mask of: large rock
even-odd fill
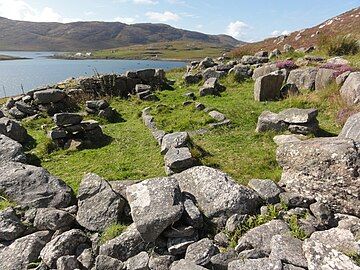
[[[126,269],[129,270],[149,270],[148,266],[149,260],[149,256],[147,252],[143,251],[138,254],[137,255],[130,258],[126,261]]]
[[[176,133],[167,134],[163,137],[161,147],[161,152],[162,154],[166,154],[169,149],[172,148],[179,148],[187,146],[189,144],[190,138],[187,132],[174,132]]]
[[[197,265],[206,266],[210,261],[211,257],[220,252],[218,250],[215,246],[214,243],[210,239],[206,238],[205,238],[201,240],[188,246],[185,256],[185,260],[193,262]]]
[[[311,270],[324,269],[347,270],[359,270],[360,267],[355,265],[355,263],[345,254],[359,255],[359,246],[356,244],[352,235],[349,231],[338,229],[333,229],[332,232],[315,232],[310,238],[305,240],[303,247],[304,253],[308,263],[308,269]]]
[[[319,69],[316,75],[315,86],[315,90],[321,90],[325,88],[331,84],[336,82],[335,81],[336,77],[335,76],[336,71],[332,69],[328,69],[323,68]]]
[[[154,242],[160,234],[170,225],[180,219],[183,211],[182,195],[178,184],[176,180],[172,178],[157,178],[155,179],[150,179],[128,187],[126,191],[127,197],[131,210],[132,217],[138,230],[145,242]]]
[[[41,251],[45,245],[51,238],[51,234],[47,231],[38,231],[40,232],[33,233],[18,239],[13,242],[8,246],[0,250],[0,269],[7,270],[15,270],[26,269],[29,263],[37,261]]]
[[[169,175],[174,173],[178,173],[183,171],[194,166],[195,164],[195,159],[193,158],[189,148],[184,147],[182,148],[171,148],[166,154],[164,158],[165,161],[166,171]]]
[[[34,221],[34,227],[35,227],[40,230],[49,230],[54,231],[58,230],[62,228],[70,228],[70,226],[74,223],[75,219],[72,215],[65,211],[52,208],[40,208],[38,209],[37,209]]]
[[[340,134],[339,135],[340,138],[345,138],[352,139],[355,141],[360,141],[360,112],[349,117],[342,130]]]
[[[268,57],[258,57],[256,56],[246,55],[242,57],[241,62],[242,64],[246,65],[250,65],[262,63],[266,63],[270,60],[269,59]]]
[[[279,70],[279,69],[276,64],[266,64],[262,66],[255,69],[252,76],[253,80],[255,80],[260,77],[267,75],[275,71]]]
[[[81,226],[91,231],[102,231],[108,226],[117,222],[123,210],[125,202],[123,198],[119,194],[115,192],[107,181],[95,174],[87,174],[82,181],[80,185],[77,198],[78,198],[78,210],[76,219]]]
[[[17,216],[15,212],[12,208],[8,208],[0,212],[0,241],[11,241],[21,236],[25,229],[25,227]]]
[[[359,151],[353,140],[349,139],[335,138],[318,138],[305,141],[289,143],[281,145],[277,151],[277,159],[280,165],[283,169],[281,180],[281,184],[286,186],[286,190],[294,192],[306,196],[314,196],[317,201],[321,201],[330,205],[332,209],[336,212],[352,214],[358,216],[360,215],[360,208],[358,203],[359,197],[360,182],[359,173],[360,164]]]
[[[7,162],[9,163],[0,164],[0,191],[11,200],[20,205],[37,208],[52,207],[58,208],[70,206],[74,197],[71,189],[61,180],[49,174],[45,169],[29,165],[12,162]]]
[[[253,179],[249,181],[248,186],[256,191],[263,200],[268,204],[274,204],[279,202],[279,195],[282,191],[275,182],[269,179]]]
[[[268,258],[261,258],[259,259],[243,259],[237,260],[230,262],[228,266],[228,270],[283,270],[282,264],[280,260],[272,260]]]
[[[260,133],[268,131],[277,131],[277,132],[286,130],[288,126],[279,116],[278,114],[270,112],[271,111],[265,111],[259,116],[257,124],[256,131],[256,132]]]
[[[111,257],[116,258],[122,261],[125,261],[131,257],[132,257],[139,253],[145,249],[146,245],[141,235],[137,229],[135,223],[131,224],[121,235],[111,240],[100,246],[99,253],[101,255],[105,255]]]
[[[101,255],[97,256],[95,264],[95,270],[120,270],[124,269],[124,265],[121,261],[111,257],[104,255]]]
[[[270,258],[276,260],[280,260],[284,263],[291,264],[300,267],[307,268],[307,261],[303,253],[302,246],[303,242],[300,240],[293,237],[294,236],[274,235],[271,240],[271,249]]]
[[[352,72],[348,77],[345,82],[340,91],[341,96],[345,102],[349,105],[352,105],[360,103],[360,72]]]
[[[280,73],[272,73],[267,75],[257,78],[255,82],[254,91],[254,99],[257,101],[264,101],[275,100],[280,97],[280,91],[285,79],[284,75]]]
[[[291,108],[284,110],[279,113],[279,118],[285,122],[291,124],[305,124],[310,123],[316,121],[316,118],[318,114],[318,110],[316,109],[306,109]]]
[[[9,119],[5,117],[1,118],[0,119],[0,134],[2,134],[16,141],[21,143],[25,142],[28,138],[27,130],[23,127],[17,122]]]
[[[70,255],[75,255],[76,253],[77,247],[83,244],[88,244],[89,240],[85,234],[85,233],[77,229],[73,229],[65,232],[54,238],[48,243],[46,245],[41,251],[40,256],[45,264],[49,267],[55,267],[57,259],[63,256]]]
[[[0,135],[0,162],[14,161],[17,162],[24,162],[26,161],[26,157],[25,155],[21,144],[15,141],[4,135]]]
[[[182,259],[181,261],[175,262],[171,265],[170,270],[205,270],[207,269],[201,266],[197,265],[194,263],[193,262]]]
[[[83,119],[83,118],[81,115],[73,113],[59,113],[54,115],[54,121],[57,126],[62,126],[75,125],[80,124]]]
[[[175,258],[174,256],[170,255],[161,255],[161,256],[154,253],[150,258],[149,262],[149,266],[150,270],[169,270],[171,264],[174,262]]]
[[[186,73],[183,77],[184,80],[186,84],[195,84],[200,82],[203,78],[202,74],[200,73],[194,74],[194,75],[190,73]]]
[[[208,78],[210,79],[206,80],[203,86],[204,87],[201,87],[199,94],[200,96],[213,95],[218,95],[222,92],[226,90],[226,87],[220,84],[217,78]]]
[[[238,184],[228,175],[218,170],[203,166],[198,166],[187,170],[179,174],[172,176],[179,181],[178,182],[182,191],[188,193],[194,197],[198,206],[202,211],[205,216],[211,219],[226,219],[235,213],[253,213],[259,205],[260,199],[258,195],[252,190],[244,186]]]
[[[34,99],[37,104],[45,104],[58,102],[62,100],[66,97],[66,93],[62,90],[56,89],[48,89],[46,90],[38,91],[34,93]]]
[[[310,68],[301,69],[297,69],[290,71],[287,81],[287,83],[294,84],[299,88],[297,89],[315,90],[315,85],[316,75],[318,71],[318,69],[317,68],[309,67]]]

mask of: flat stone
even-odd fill
[[[81,115],[73,113],[59,113],[54,115],[54,121],[57,126],[64,126],[80,124],[83,119],[83,118]]]
[[[274,204],[279,202],[279,195],[281,191],[280,187],[273,181],[268,179],[263,180],[261,179],[253,179],[249,181],[248,186],[256,191],[263,200],[268,204]]]
[[[257,124],[256,131],[256,132],[260,133],[270,131],[275,131],[277,132],[282,131],[287,129],[287,124],[280,118],[278,114],[270,112],[271,111],[265,111],[259,116]]]
[[[223,114],[217,111],[210,111],[209,114],[209,116],[216,120],[216,121],[220,122],[225,120],[226,118],[227,117]]]
[[[198,241],[198,234],[196,233],[193,235],[188,237],[174,238],[168,238],[167,243],[167,247],[170,254],[175,255],[181,255],[185,254],[186,250],[187,250],[188,246]]]
[[[165,166],[166,166],[174,173],[178,173],[183,171],[194,166],[195,162],[195,159],[193,158],[191,153],[189,149],[185,147],[181,148],[172,148],[169,150],[167,152],[164,159],[165,159]]]
[[[309,123],[315,121],[318,114],[318,110],[316,109],[305,109],[292,108],[281,111],[278,115],[280,119],[287,123],[292,124],[304,124]]]
[[[45,104],[58,102],[62,100],[66,97],[66,93],[62,90],[56,89],[46,89],[48,90],[36,91],[34,94],[34,99],[37,104]]]
[[[188,246],[185,256],[185,260],[194,262],[197,265],[205,266],[206,265],[210,262],[211,257],[220,252],[218,250],[215,246],[212,240],[208,239],[209,238],[205,238]]]
[[[11,120],[5,117],[1,117],[3,118],[0,118],[0,134],[2,134],[20,143],[24,143],[28,138],[28,135],[26,129],[17,122],[13,120]]]
[[[189,142],[189,136],[187,132],[174,132],[176,133],[167,134],[163,137],[161,147],[161,152],[162,154],[166,154],[169,149],[172,148],[181,148],[186,146]]]

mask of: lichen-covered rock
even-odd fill
[[[278,114],[270,112],[271,111],[265,111],[259,116],[257,124],[256,131],[256,132],[260,133],[268,131],[282,131],[287,129],[288,125],[280,118]]]
[[[256,79],[254,89],[254,99],[257,101],[264,101],[275,100],[280,97],[280,91],[283,84],[285,78],[283,74],[279,72],[280,73],[271,73],[267,75],[265,75]]]
[[[175,260],[175,257],[171,255],[158,255],[154,254],[150,257],[149,261],[149,265],[150,270],[169,270],[171,265]]]
[[[260,77],[267,75],[275,71],[279,70],[279,69],[276,64],[266,64],[262,66],[255,69],[252,76],[253,80],[255,80]]]
[[[316,121],[316,118],[318,114],[318,110],[316,109],[306,109],[290,108],[285,110],[284,110],[279,113],[279,118],[283,120],[285,122],[291,124],[305,124],[310,123]]]
[[[178,182],[182,191],[191,194],[195,199],[198,206],[206,217],[215,221],[220,218],[223,221],[235,213],[243,213],[243,214],[255,212],[259,205],[260,199],[258,195],[252,190],[244,186],[238,184],[228,175],[218,170],[203,166],[198,166],[187,170],[179,174],[173,176]]]
[[[47,242],[50,241],[51,235],[48,231],[40,231],[28,235],[18,239],[13,242],[8,246],[0,250],[0,269],[9,270],[27,269],[28,264],[32,262],[37,261],[41,251]]]
[[[126,269],[129,270],[148,270],[149,256],[147,253],[148,252],[141,252],[138,254],[130,258],[126,261]]]
[[[81,244],[85,244],[89,242],[89,240],[85,234],[85,233],[77,229],[73,229],[65,232],[54,238],[48,243],[46,245],[41,251],[40,256],[45,264],[49,267],[55,267],[57,261],[60,257],[68,255],[75,255],[77,247],[81,245]]]
[[[73,113],[59,113],[54,115],[54,121],[57,126],[64,126],[75,125],[80,124],[83,119],[83,118],[81,115]]]
[[[282,270],[282,264],[280,260],[272,260],[268,258],[262,258],[258,259],[245,259],[237,260],[230,262],[228,266],[228,270],[278,270]]]
[[[99,255],[105,255],[111,257],[116,258],[122,261],[125,261],[131,257],[134,256],[144,250],[146,245],[141,235],[137,229],[134,223],[128,227],[121,235],[107,242],[100,246]]]
[[[11,120],[5,117],[1,118],[0,119],[0,134],[2,134],[20,143],[24,143],[28,138],[28,134],[26,130],[23,126],[17,122],[13,120]]]
[[[172,148],[168,150],[164,158],[165,162],[166,170],[168,175],[175,173],[178,173],[183,171],[194,166],[195,164],[195,159],[193,158],[189,148],[185,147],[181,147],[183,148]]]
[[[315,90],[319,91],[320,90],[324,89],[332,83],[335,83],[335,76],[336,70],[330,69],[320,68],[317,73],[316,75],[315,84]]]
[[[126,191],[127,197],[131,210],[131,215],[138,231],[146,242],[152,242],[170,225],[179,220],[183,212],[182,195],[178,184],[176,180],[172,178],[157,178],[155,179],[150,179],[128,187]]]
[[[56,89],[46,89],[48,90],[36,91],[34,94],[34,99],[37,104],[45,104],[58,102],[62,100],[66,97],[66,93],[62,90]]]
[[[188,246],[185,256],[185,260],[193,262],[197,265],[206,266],[210,261],[211,257],[218,253],[219,253],[219,251],[215,246],[212,240],[208,239],[209,238],[205,238]]]
[[[42,230],[48,230],[55,231],[62,228],[70,228],[70,226],[74,223],[75,219],[72,215],[65,211],[56,209],[54,208],[40,208],[36,210],[36,215],[34,221],[34,225],[37,229]]]
[[[0,135],[0,162],[14,161],[17,162],[24,162],[26,161],[26,157],[21,144],[10,138],[4,135]]]
[[[238,255],[235,250],[231,249],[228,249],[226,252],[220,253],[213,256],[210,261],[211,261],[211,265],[213,266],[214,270],[227,270],[228,268],[228,264],[232,261],[237,260]]]
[[[111,185],[105,180],[95,174],[87,174],[82,181],[80,185],[77,198],[78,198],[78,210],[76,218],[80,225],[91,231],[102,231],[110,225],[117,222],[123,210],[125,203],[124,199],[112,189]]]
[[[208,78],[210,79],[206,80],[203,86],[200,90],[199,93],[200,96],[214,95],[218,95],[222,92],[226,90],[226,87],[220,84],[217,78]]]
[[[172,148],[179,148],[187,146],[187,145],[189,142],[189,136],[187,132],[174,132],[176,133],[167,134],[163,137],[161,147],[161,152],[162,154],[166,154],[169,149]]]
[[[96,257],[95,270],[123,270],[125,266],[124,265],[121,261],[111,257],[104,255],[100,255]]]
[[[340,138],[345,138],[352,139],[355,141],[360,141],[360,112],[355,114],[354,114],[348,118],[340,134],[339,135]]]
[[[80,265],[76,258],[76,256],[72,255],[73,256],[68,255],[67,256],[63,256],[58,259],[56,263],[56,269],[59,270],[70,270],[79,269]]]
[[[5,196],[20,205],[37,208],[52,207],[58,208],[70,206],[74,198],[72,190],[61,180],[51,175],[43,168],[12,162],[8,162],[6,163],[0,163],[0,189]]]
[[[286,263],[305,268],[307,268],[307,261],[303,253],[302,247],[303,243],[302,241],[291,236],[276,235],[271,238],[271,252],[269,258],[275,260],[279,260],[284,263]]]
[[[25,227],[17,216],[15,212],[12,208],[8,208],[0,212],[0,241],[11,241],[16,239],[21,236],[21,234],[25,231]]]
[[[360,103],[360,72],[352,72],[345,81],[341,89],[340,90],[340,94],[343,99],[348,105],[352,105]]]
[[[182,259],[182,260],[175,262],[171,265],[170,270],[205,270],[207,269],[203,267],[195,264],[195,263]]]
[[[314,90],[315,90],[315,83],[316,77],[318,70],[317,68],[309,67],[307,68],[301,69],[297,69],[290,71],[287,81],[287,83],[295,84],[299,89]]]
[[[273,181],[268,179],[253,179],[249,181],[248,186],[256,191],[263,200],[268,204],[274,204],[279,202],[279,195],[282,191],[278,185]]]
[[[186,225],[187,224],[194,227],[195,228],[201,228],[203,225],[203,219],[202,215],[200,211],[195,204],[191,199],[185,196],[184,197],[183,203],[184,207],[184,212],[182,218]]]
[[[360,181],[359,174],[360,162],[358,149],[353,140],[349,139],[335,138],[318,138],[305,141],[284,144],[279,147],[277,151],[277,159],[283,170],[280,184],[286,186],[286,190],[309,197],[315,197],[316,201],[327,202],[335,212],[355,215],[360,216],[360,208],[358,203],[359,197]]]
[[[269,254],[271,250],[271,240],[273,236],[278,235],[283,235],[290,232],[289,228],[285,222],[281,220],[273,220],[269,222],[254,228],[245,233],[239,240],[236,249],[239,252],[248,249],[255,249],[263,251]]]

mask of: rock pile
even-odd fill
[[[205,81],[204,85],[200,88],[199,95],[202,96],[213,95],[217,96],[221,94],[220,93],[226,90],[226,87],[220,84],[217,78],[212,77]]]
[[[86,105],[85,110],[88,114],[95,115],[96,115],[109,121],[113,121],[116,117],[118,114],[116,110],[109,105],[109,103],[105,100],[88,100],[90,101],[86,101]]]
[[[269,111],[265,111],[259,116],[256,131],[260,133],[268,131],[274,131],[278,132],[287,130],[295,134],[304,134],[302,135],[315,134],[319,129],[319,124],[316,118],[318,114],[318,109],[305,109],[291,108],[283,111],[277,114]]]
[[[73,109],[75,106],[71,99],[68,96],[65,91],[58,89],[37,89],[29,92],[25,95],[20,96],[9,99],[3,108],[6,115],[13,118],[18,119],[22,119],[27,117],[36,115],[40,113],[45,113],[49,115],[53,115],[56,113],[65,112]]]
[[[98,122],[93,120],[83,121],[83,117],[81,115],[73,113],[58,113],[60,114],[55,114],[53,118],[56,125],[48,134],[49,138],[50,138],[59,146],[65,148],[74,150],[76,149],[80,149],[84,147],[89,147],[100,144],[105,138],[101,128]]]

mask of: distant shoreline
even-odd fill
[[[70,60],[132,60],[147,61],[145,60],[154,61],[166,61],[183,62],[187,62],[195,60],[193,59],[171,59],[161,58],[141,57],[98,57],[100,56],[79,57],[63,55],[54,55],[52,56],[46,57],[51,59]]]
[[[31,58],[20,57],[17,57],[5,55],[0,55],[0,61],[4,61],[19,60],[27,60]]]

